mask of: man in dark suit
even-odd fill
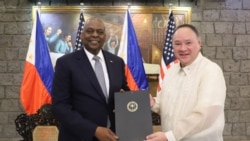
[[[55,117],[60,122],[59,133],[59,141],[115,141],[119,138],[115,135],[114,102],[114,92],[129,90],[125,76],[124,63],[122,59],[106,51],[102,50],[102,47],[105,41],[106,35],[104,23],[100,19],[94,18],[90,18],[85,24],[81,37],[83,44],[83,49],[63,56],[57,60],[52,89],[52,110]],[[94,70],[95,63],[94,56],[99,56],[102,66],[104,74],[107,95],[105,96]]]

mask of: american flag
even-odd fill
[[[75,50],[80,50],[82,47],[82,43],[80,37],[81,33],[82,33],[85,22],[84,15],[83,17],[83,12],[81,12],[80,15],[79,27],[78,27],[76,39],[75,43],[75,47],[74,50],[77,51]]]
[[[159,81],[157,90],[158,94],[161,90],[161,84],[163,79],[165,75],[166,70],[169,69],[173,61],[174,62],[176,60],[173,49],[172,42],[172,36],[175,30],[176,26],[174,20],[173,12],[171,10],[169,17],[168,26],[166,32],[165,44],[164,44],[162,57],[161,62],[159,78]]]

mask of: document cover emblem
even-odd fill
[[[138,107],[138,106],[137,102],[133,101],[131,101],[127,104],[127,108],[129,112],[133,112],[137,111]]]
[[[119,138],[119,141],[141,141],[145,140],[147,135],[151,134],[153,132],[152,123],[151,109],[150,108],[149,95],[148,91],[144,90],[140,91],[136,91],[120,92],[116,92],[115,95],[115,103],[116,133]]]

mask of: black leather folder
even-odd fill
[[[146,136],[152,133],[153,132],[152,123],[151,109],[150,108],[149,95],[148,91],[144,90],[139,91],[119,92],[115,92],[115,107],[116,129],[116,134],[119,138],[119,141],[141,141],[145,140]]]

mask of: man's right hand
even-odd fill
[[[95,133],[96,138],[100,141],[117,141],[119,139],[118,136],[114,135],[116,134],[114,133],[108,128],[98,126]]]
[[[62,31],[61,29],[57,29],[57,30],[56,34],[59,35],[63,32]]]

